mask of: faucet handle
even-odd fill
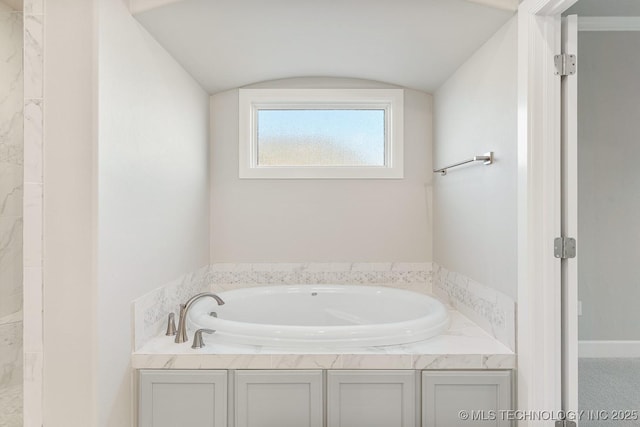
[[[178,323],[178,326],[174,342],[177,343],[182,343],[188,341],[188,336],[186,330],[186,324],[185,326],[186,321],[185,317],[186,311],[186,304],[179,304],[180,311]]]
[[[165,336],[174,336],[176,335],[175,314],[172,312],[168,314],[168,319],[166,332]]]
[[[195,332],[194,336],[193,343],[191,347],[194,349],[198,349],[204,347],[205,345],[202,336],[203,331],[205,333],[212,334],[216,331],[215,330],[209,329],[199,329]]]

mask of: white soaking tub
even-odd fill
[[[239,289],[218,294],[226,303],[220,307],[210,298],[199,301],[191,308],[189,315],[190,325],[194,328],[214,329],[219,338],[242,344],[276,347],[311,347],[324,346],[353,347],[398,345],[424,340],[442,333],[448,328],[449,318],[447,310],[441,302],[429,296],[413,292],[384,287],[341,285],[301,285],[297,286],[271,286]],[[217,317],[211,315],[211,311],[216,311]]]

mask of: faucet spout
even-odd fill
[[[189,311],[193,304],[197,301],[203,298],[210,297],[214,299],[219,305],[224,305],[225,303],[219,296],[214,293],[206,292],[197,294],[190,298],[185,304],[181,304],[181,308],[175,341],[175,343],[183,343],[188,341],[188,336],[186,330],[186,319]]]

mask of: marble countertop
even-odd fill
[[[204,335],[205,347],[196,350],[191,348],[191,342],[175,344],[172,337],[162,336],[153,338],[132,355],[132,368],[137,369],[513,369],[516,365],[516,354],[456,310],[449,310],[451,326],[444,334],[424,341],[404,345],[369,347],[350,349],[322,348],[281,348],[260,346],[237,345],[224,342],[216,335]],[[192,330],[188,337],[194,336]]]

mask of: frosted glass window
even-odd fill
[[[404,99],[402,89],[239,89],[238,177],[243,179],[403,179],[403,109]]]
[[[259,166],[385,166],[385,110],[379,109],[302,109],[288,110],[270,109],[257,111],[257,149]]]

